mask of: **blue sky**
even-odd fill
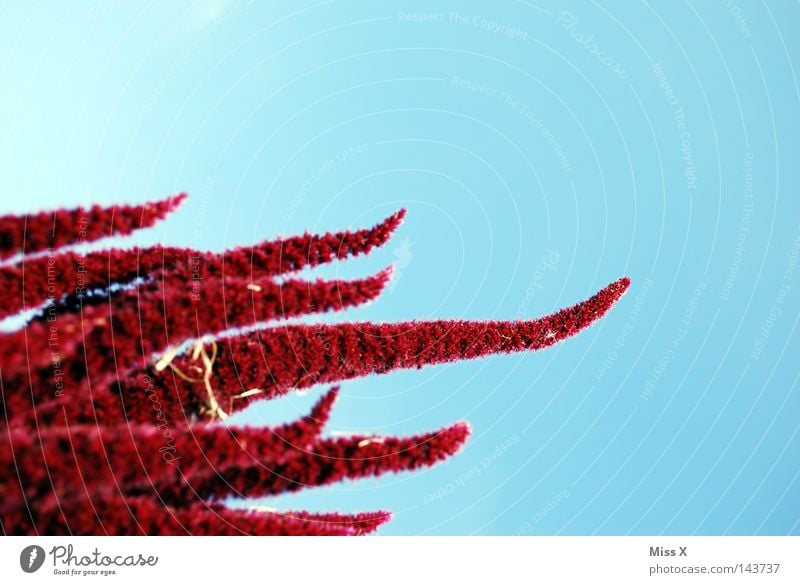
[[[177,216],[134,240],[220,249],[285,234],[371,225],[401,206],[408,209],[407,220],[387,247],[371,255],[314,272],[353,278],[395,263],[399,277],[379,301],[333,319],[388,321],[445,317],[477,319],[534,317],[580,300],[623,274],[632,277],[632,291],[602,323],[556,348],[536,354],[498,357],[346,383],[331,422],[333,430],[411,434],[468,418],[475,432],[467,448],[451,462],[423,472],[335,486],[261,503],[323,510],[394,509],[397,515],[384,534],[796,534],[800,529],[800,450],[797,352],[800,154],[800,93],[797,78],[799,4],[792,2],[649,3],[445,2],[97,2],[5,4],[0,25],[0,187],[4,210],[17,212],[95,202],[132,202],[188,190],[192,197]],[[306,411],[322,391],[257,406],[238,419],[254,425],[288,419]]]

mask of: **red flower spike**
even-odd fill
[[[406,210],[400,210],[372,228],[321,235],[309,235],[265,242],[249,247],[241,247],[221,253],[204,253],[189,249],[157,246],[148,248],[118,249],[82,254],[68,252],[47,258],[34,258],[13,266],[0,267],[0,319],[27,309],[37,308],[49,300],[57,300],[95,290],[104,290],[113,285],[130,283],[137,278],[165,279],[177,286],[189,287],[188,283],[197,282],[199,286],[207,278],[220,277],[224,274],[247,280],[279,275],[339,259],[365,254],[386,242],[402,221]]]
[[[527,321],[441,321],[375,324],[369,323],[279,327],[248,333],[229,341],[215,371],[220,388],[237,388],[237,383],[258,386],[265,390],[266,397],[282,394],[292,388],[304,388],[319,383],[341,381],[370,374],[483,357],[492,354],[539,350],[553,345],[576,334],[601,318],[628,289],[630,281],[624,278],[609,285],[587,300],[539,319]]]
[[[374,276],[354,281],[318,281],[311,283],[292,279],[279,285],[269,280],[246,284],[241,281],[220,285],[206,285],[198,293],[184,287],[162,290],[156,287],[124,292],[105,304],[88,307],[80,313],[33,322],[25,330],[0,335],[0,361],[6,371],[14,371],[9,365],[28,362],[27,369],[17,368],[18,377],[7,376],[7,384],[38,403],[69,394],[70,402],[76,394],[88,395],[87,379],[91,378],[96,388],[105,392],[118,375],[149,362],[152,354],[163,351],[173,343],[220,332],[225,330],[298,315],[337,310],[371,301],[378,296],[390,279],[391,270],[387,269]],[[53,355],[51,349],[53,338],[58,340],[59,380],[70,392],[53,392]],[[13,400],[7,403],[7,416],[17,416],[19,410],[12,410]],[[81,411],[93,404],[77,402],[70,407]],[[196,365],[185,368],[188,373],[193,371]],[[29,377],[33,380],[32,388],[26,383]],[[30,412],[30,399],[25,403]]]
[[[93,206],[89,208],[79,208],[19,216],[0,216],[0,259],[6,259],[20,252],[31,253],[49,249],[56,249],[70,244],[92,242],[106,237],[128,235],[137,230],[150,227],[176,209],[186,198],[186,194],[180,194],[163,200],[141,205],[118,205],[110,207]]]
[[[467,439],[470,429],[464,422],[439,431],[406,438],[354,436],[329,439],[318,438],[306,444],[291,444],[270,430],[250,428],[229,428],[211,425],[166,433],[156,428],[121,425],[114,427],[76,427],[41,430],[36,437],[27,430],[14,429],[0,435],[0,469],[3,473],[0,507],[0,520],[7,527],[6,515],[24,508],[26,502],[37,502],[37,507],[56,502],[62,505],[85,499],[88,494],[111,498],[122,490],[126,496],[152,496],[154,488],[158,497],[173,505],[198,499],[219,500],[232,495],[264,496],[296,491],[304,487],[327,485],[341,480],[362,478],[430,466],[455,453]]]
[[[0,434],[0,530],[13,534],[360,534],[373,531],[389,517],[383,512],[349,515],[232,510],[217,502],[231,496],[259,497],[432,465],[454,454],[468,438],[469,426],[463,422],[435,432],[405,438],[362,436],[323,438],[321,434],[339,390],[332,389],[299,421],[267,429],[239,428],[194,423],[219,420],[257,400],[273,398],[293,389],[393,370],[549,347],[600,319],[630,286],[627,278],[617,281],[582,303],[537,320],[513,322],[438,321],[383,324],[291,325],[220,337],[224,331],[292,316],[349,307],[374,299],[387,283],[388,271],[357,282],[276,281],[275,276],[369,251],[385,242],[404,217],[402,210],[369,230],[289,238],[216,254],[161,247],[78,254],[67,250],[0,267],[0,318],[50,302],[45,311],[18,332],[0,335],[0,392],[4,429]],[[180,197],[140,207],[62,211],[23,218],[0,217],[0,258],[131,232],[163,217]],[[194,338],[195,345],[183,354],[178,350]]]
[[[332,383],[373,374],[483,357],[493,354],[532,351],[549,347],[577,333],[601,318],[628,289],[630,281],[625,277],[609,285],[584,302],[535,320],[512,322],[437,321],[375,324],[365,323],[322,325],[293,325],[254,331],[224,340],[214,366],[213,377],[219,400],[226,401],[250,388],[260,388],[261,392],[238,398],[234,410],[241,410],[254,401],[274,398],[294,389],[306,388],[319,383]],[[174,417],[192,416],[206,401],[201,385],[150,370],[147,374],[165,409]],[[138,418],[133,400],[137,392],[139,374],[131,376],[120,386],[129,415]],[[192,367],[191,355],[176,356],[172,363],[182,371]],[[150,408],[146,402],[140,401],[146,414]]]
[[[324,536],[352,536],[372,533],[391,518],[391,514],[383,511],[352,514],[314,514],[306,512],[284,512],[268,509],[232,509],[217,503],[196,502],[184,507],[165,506],[156,500],[142,497],[116,497],[94,498],[91,502],[69,503],[61,506],[51,505],[35,512],[35,520],[24,516],[11,522],[15,535],[71,535],[75,536],[105,534],[135,536],[145,535],[158,536],[182,535],[235,536],[243,535],[266,536],[290,536],[301,535]]]

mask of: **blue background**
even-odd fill
[[[379,301],[333,319],[532,318],[581,300],[620,275],[633,278],[632,290],[605,320],[579,336],[542,353],[499,357],[347,382],[330,423],[333,431],[408,434],[468,418],[475,433],[464,451],[447,463],[422,472],[342,484],[261,503],[279,507],[327,510],[392,509],[397,514],[382,534],[783,534],[800,532],[800,476],[798,326],[800,222],[800,91],[794,66],[800,50],[800,6],[795,2],[580,2],[567,5],[542,2],[168,2],[7,2],[0,10],[0,190],[4,210],[17,212],[94,202],[143,201],[186,189],[193,196],[178,215],[136,240],[221,249],[283,234],[371,225],[401,206],[409,217],[389,245],[373,254],[315,272],[352,278],[395,263],[398,276]],[[322,391],[318,389],[252,408],[236,420],[259,425],[306,413]]]

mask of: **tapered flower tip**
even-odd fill
[[[466,442],[471,434],[471,425],[466,421],[460,421],[441,431],[430,440],[429,447],[431,452],[439,453],[444,458],[454,455],[459,452]]]
[[[334,386],[324,394],[309,413],[308,418],[318,426],[320,431],[328,420],[332,409],[339,395],[340,390],[339,386]]]
[[[377,529],[391,520],[393,516],[391,512],[382,510],[351,514],[331,513],[287,512],[281,514],[286,518],[290,518],[305,522],[312,527],[327,528],[333,535],[337,532],[344,536],[354,536],[374,533]],[[275,515],[282,513],[274,511]]]
[[[406,215],[406,208],[400,208],[381,222],[370,231],[374,240],[373,244],[378,246],[383,245],[403,222]]]
[[[590,298],[573,306],[541,319],[541,323],[546,323],[554,329],[554,335],[545,339],[544,346],[550,345],[576,334],[604,316],[627,291],[631,282],[628,277],[622,277],[603,288]]]

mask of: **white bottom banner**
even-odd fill
[[[46,583],[50,582],[136,584],[155,582],[234,583],[263,582],[365,585],[445,582],[490,583],[743,583],[800,584],[800,540],[796,537],[373,537],[356,538],[88,537],[5,537],[0,540],[0,583]]]

